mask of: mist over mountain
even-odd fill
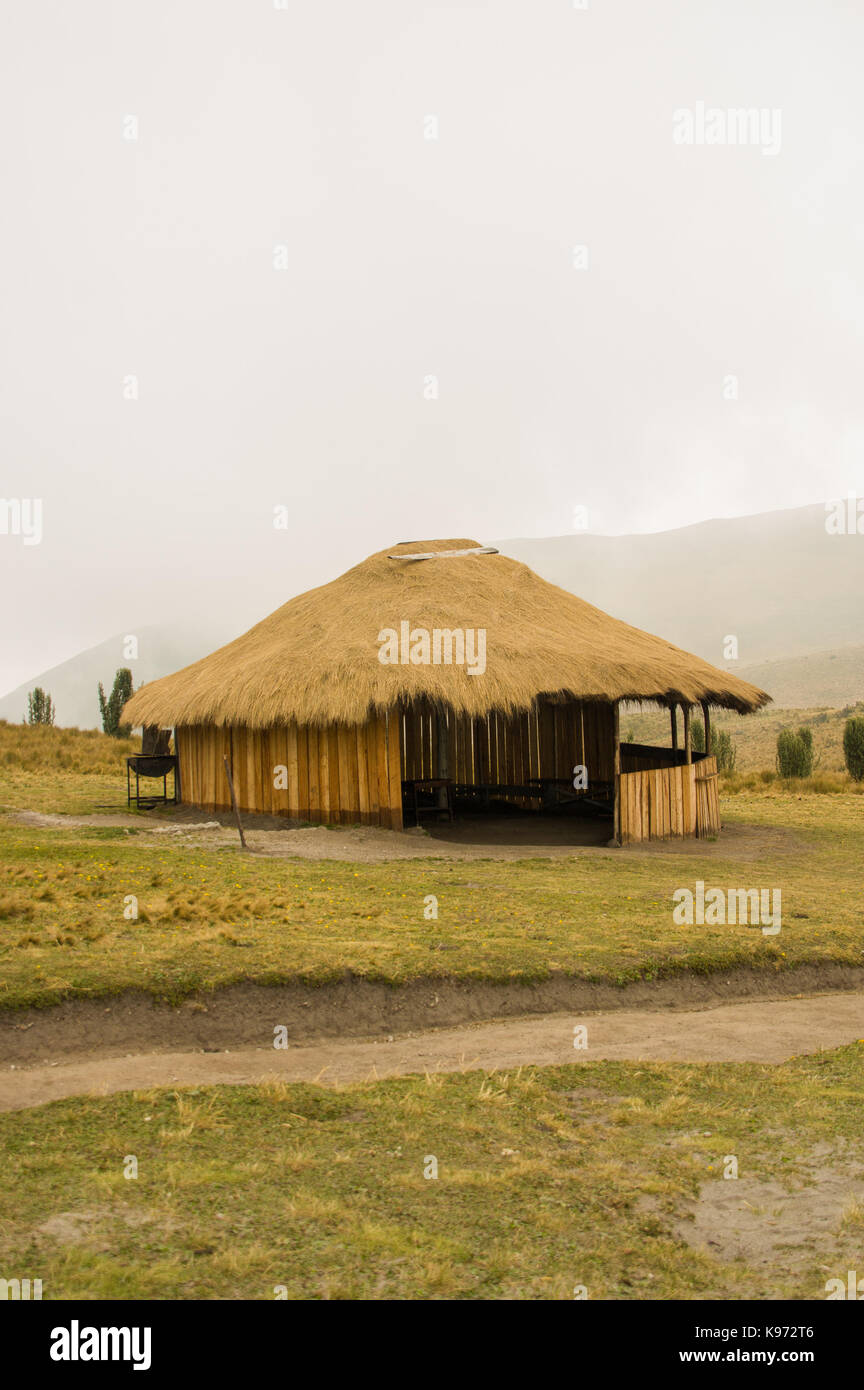
[[[169,673],[198,659],[228,638],[218,636],[210,629],[207,634],[183,622],[174,626],[141,628],[137,634],[139,655],[135,660],[124,656],[125,634],[118,634],[39,675],[0,698],[0,717],[11,722],[21,722],[26,718],[28,693],[39,685],[51,695],[56,709],[56,725],[66,727],[101,728],[97,686],[101,681],[108,695],[118,668],[127,667],[132,671],[134,687]]]
[[[745,517],[708,521],[674,531],[630,536],[599,536],[588,533],[537,540],[514,539],[499,543],[502,550],[534,568],[540,575],[635,626],[651,631],[723,668],[744,675],[743,668],[864,642],[864,535],[828,535],[824,506],[814,506]],[[724,639],[730,635],[738,639],[738,661],[724,659]]]
[[[807,654],[789,659],[772,661],[741,668],[737,673],[744,679],[771,693],[777,705],[786,709],[825,707],[839,709],[864,699],[864,644],[851,644],[837,649]]]

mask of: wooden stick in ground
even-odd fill
[[[678,751],[678,734],[677,711],[677,705],[674,701],[670,706],[671,735],[672,739],[672,749]]]
[[[690,705],[685,703],[683,707],[684,733],[685,763],[688,765],[692,763],[692,743],[691,738]]]
[[[229,787],[231,802],[236,821],[242,848],[247,849],[237,804],[230,766],[227,757],[223,757],[226,775]]]

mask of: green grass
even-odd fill
[[[775,971],[810,962],[864,963],[859,867],[864,860],[864,817],[859,796],[846,790],[822,797],[795,785],[738,779],[738,792],[723,799],[725,822],[768,832],[758,858],[736,862],[732,840],[700,850],[671,843],[659,853],[582,853],[571,859],[505,861],[408,860],[373,865],[254,857],[118,827],[35,828],[0,819],[0,1007],[17,1008],[137,989],[169,999],[238,982],[334,981],[348,974],[396,983],[420,979],[537,981],[559,972],[592,981],[619,982],[752,965]],[[125,787],[117,767],[125,746],[100,734],[0,725],[1,806],[38,805],[52,812],[73,802],[90,811],[110,787],[109,800],[121,801]],[[710,885],[781,888],[784,930],[774,938],[748,926],[676,926],[672,920],[672,893],[701,879]],[[427,894],[438,897],[438,920],[427,920],[423,911]],[[130,894],[138,900],[138,920],[125,916]],[[55,764],[61,751],[69,765],[58,773]]]
[[[784,1247],[753,1263],[720,1259],[689,1246],[674,1228],[703,1183],[720,1182],[725,1155],[736,1155],[741,1176],[806,1188],[835,1163],[861,1163],[862,1046],[852,1046],[778,1066],[595,1063],[506,1074],[434,1075],[327,1090],[282,1082],[72,1100],[0,1117],[4,1180],[0,1193],[0,1274],[43,1279],[45,1299],[272,1299],[278,1285],[293,1299],[572,1299],[578,1284],[594,1299],[824,1299],[826,1279],[860,1267],[861,1215],[852,1203],[792,1261]],[[138,1159],[138,1179],[123,1177],[129,1155]],[[438,1179],[423,1177],[430,1155],[438,1159]]]
[[[230,849],[206,850],[120,828],[34,829],[0,821],[0,858],[5,866],[0,894],[0,1007],[10,1008],[138,988],[167,999],[243,981],[273,984],[297,979],[322,983],[353,975],[396,983],[424,978],[537,981],[559,972],[588,980],[619,982],[748,965],[776,971],[810,962],[864,963],[860,879],[864,850],[864,819],[857,795],[818,796],[772,791],[763,795],[743,792],[724,803],[726,821],[754,828],[788,827],[793,836],[767,836],[761,858],[747,861],[713,852],[585,853],[571,859],[502,861],[408,860],[373,865],[259,858]],[[718,886],[781,888],[784,929],[772,938],[749,926],[677,926],[672,919],[672,893],[699,880]],[[438,920],[426,920],[423,907],[428,894],[438,897]],[[124,917],[129,895],[138,899],[138,920]]]
[[[136,738],[111,738],[96,730],[83,730],[42,725],[15,724],[0,719],[0,767],[5,775],[17,770],[41,772],[58,770],[86,775],[111,775],[116,782],[118,769],[123,767],[122,758],[140,750],[140,740]]]
[[[857,797],[751,797],[740,795],[728,819],[758,827],[784,822],[796,828],[796,838],[750,863],[696,854],[584,854],[569,860],[477,861],[400,861],[375,865],[266,859],[145,840],[122,829],[36,830],[0,824],[0,854],[6,867],[0,902],[0,1006],[18,1007],[138,988],[168,999],[241,981],[280,983],[296,978],[319,983],[352,975],[395,982],[441,976],[492,981],[539,980],[560,972],[587,979],[618,982],[749,965],[774,970],[823,961],[864,964],[860,887],[864,832]],[[783,895],[783,930],[774,938],[748,926],[677,926],[672,919],[672,892],[699,879],[720,886],[780,887]],[[430,892],[438,897],[438,920],[426,920],[423,903]],[[123,917],[129,894],[138,901],[138,920]]]
[[[725,1154],[736,1154],[741,1176],[808,1188],[827,1167],[861,1163],[862,1046],[852,1046],[779,1066],[589,1063],[509,1074],[436,1075],[332,1089],[272,1083],[75,1099],[0,1117],[0,1277],[42,1278],[45,1298],[272,1299],[278,1285],[293,1299],[569,1299],[581,1284],[593,1299],[823,1298],[826,1279],[860,1267],[862,1208],[853,1204],[794,1259],[781,1247],[754,1261],[725,1261],[689,1246],[676,1227],[703,1184],[718,1182]],[[864,854],[864,818],[859,794],[740,777],[722,804],[725,822],[749,828],[759,856],[736,861],[733,840],[647,854],[586,852],[568,860],[399,861],[375,865],[266,859],[108,826],[35,828],[0,819],[0,1007],[16,1008],[137,988],[167,999],[236,982],[329,981],[350,973],[375,979],[539,980],[555,972],[615,982],[751,964],[775,972],[800,963],[864,962],[860,877]],[[0,805],[81,813],[126,800],[115,740],[0,727]],[[701,878],[709,885],[782,888],[784,931],[771,939],[748,927],[674,926],[671,894]],[[424,918],[424,898],[438,896],[439,919]],[[138,920],[123,917],[129,894],[138,898]],[[422,1175],[430,1154],[439,1162],[437,1181]],[[138,1159],[138,1179],[123,1177],[128,1156]]]

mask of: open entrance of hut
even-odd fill
[[[416,701],[399,712],[399,727],[403,826],[421,825],[437,838],[485,843],[632,843],[647,839],[716,834],[720,827],[715,758],[692,751],[689,735],[689,710],[685,710],[684,747],[678,748],[677,714],[672,706],[672,747],[620,742],[617,703],[573,700],[552,695],[540,698],[529,711],[471,717],[431,703]]]
[[[603,842],[612,836],[614,807],[614,713],[611,704],[568,701],[549,695],[527,711],[508,714],[496,712],[474,717],[454,713],[450,708],[419,701],[401,710],[400,735],[404,826],[421,825],[435,835],[450,839],[449,827],[479,841],[542,843],[574,839]],[[561,822],[570,822],[569,832],[562,832]]]

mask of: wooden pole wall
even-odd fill
[[[236,801],[240,810],[284,816],[315,823],[374,824],[402,830],[401,775],[397,714],[372,717],[366,725],[307,728],[291,724],[266,730],[185,725],[176,738],[183,801],[211,811],[230,809],[223,759],[227,757],[233,770]]]

